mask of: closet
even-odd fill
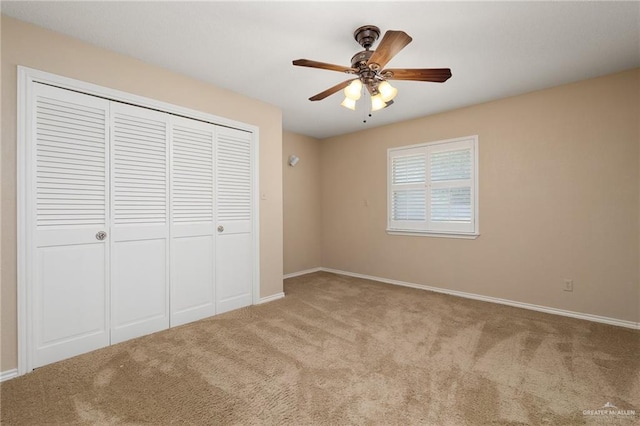
[[[255,138],[250,132],[33,82],[26,114],[29,130],[27,135],[26,214],[28,327],[30,366],[34,368],[92,350],[248,305],[253,302],[254,260],[254,226]]]

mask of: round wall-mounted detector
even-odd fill
[[[288,164],[293,167],[298,163],[300,159],[298,156],[294,155],[290,155],[288,159]]]

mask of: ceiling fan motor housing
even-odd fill
[[[376,82],[376,71],[367,66],[367,62],[374,52],[370,50],[365,50],[355,54],[351,60],[351,66],[359,71],[355,74],[357,74],[362,82],[365,86],[369,86],[374,92],[377,85]]]
[[[379,37],[380,33],[380,29],[378,27],[371,25],[366,25],[359,28],[355,30],[354,35],[355,40],[364,48],[368,50]]]
[[[365,50],[357,53],[351,58],[351,64],[352,68],[354,68],[359,69],[367,66],[367,62],[374,52],[374,51],[369,50]]]

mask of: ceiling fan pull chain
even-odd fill
[[[368,106],[369,110],[368,114],[366,113],[366,109],[363,109],[363,118],[364,116],[363,123],[367,124],[367,119],[368,118],[372,117],[372,113],[373,111],[371,110],[372,106],[371,107],[371,102],[368,103]],[[367,114],[368,115],[366,117],[365,114]]]
[[[366,109],[366,108],[362,108],[363,123],[367,124]],[[364,89],[365,91],[364,83],[362,89],[364,93]],[[370,114],[369,115],[370,117]]]

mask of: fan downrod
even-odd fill
[[[364,49],[369,50],[375,41],[379,38],[380,34],[380,30],[378,27],[371,25],[365,25],[355,30],[354,35],[355,40],[361,45]]]
[[[351,67],[358,70],[357,74],[364,85],[368,87],[370,92],[374,94],[377,93],[376,69],[370,68],[367,64],[374,51],[370,50],[371,47],[380,36],[380,30],[377,26],[367,25],[356,29],[354,33],[354,39],[366,50],[356,53],[351,59]]]

